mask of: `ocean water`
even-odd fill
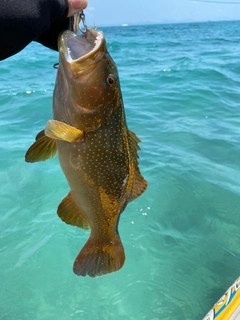
[[[72,265],[76,256],[87,239],[89,232],[64,224],[56,214],[57,206],[70,190],[56,158],[42,163],[29,164],[24,161],[25,152],[34,140],[36,134],[43,129],[47,120],[52,118],[51,104],[56,71],[52,66],[58,61],[58,54],[34,42],[20,53],[0,63],[0,182],[0,320],[7,320],[72,320],[82,319],[87,320],[185,320],[202,319],[212,306],[240,274],[240,44],[240,22],[201,23],[118,27],[104,28],[109,50],[118,66],[128,126],[141,138],[140,169],[150,185],[145,193],[129,205],[121,216],[119,228],[126,255],[125,265],[120,271],[99,278],[77,277],[72,271]]]

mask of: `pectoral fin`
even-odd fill
[[[35,162],[44,161],[54,157],[55,156],[57,152],[57,148],[56,141],[44,135],[43,131],[42,131],[37,135],[36,140],[36,142],[31,145],[31,146],[26,153],[25,157],[25,161],[28,162]]]
[[[59,206],[57,211],[58,215],[61,219],[63,221],[68,224],[79,227],[85,229],[89,229],[90,227],[86,217],[83,215],[76,205],[73,198],[72,197],[70,192],[62,201]]]
[[[83,131],[80,130],[67,124],[60,121],[54,120],[49,120],[46,125],[45,131],[45,135],[52,139],[61,140],[69,142],[72,142],[83,138]]]
[[[44,129],[38,133],[35,139],[36,141],[43,137],[45,137],[45,134]]]

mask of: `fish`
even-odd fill
[[[77,256],[73,265],[73,270],[76,275],[94,277],[101,276],[119,270],[125,262],[125,254],[118,230],[119,219],[127,204],[139,197],[147,189],[147,182],[143,177],[139,169],[138,156],[140,139],[127,126],[117,66],[109,54],[104,34],[98,30],[87,28],[83,33],[79,35],[69,29],[60,34],[58,39],[59,55],[59,64],[53,96],[53,119],[47,121],[45,128],[36,136],[36,140],[26,152],[25,159],[29,163],[48,160],[58,154],[60,165],[71,190],[58,206],[57,213],[61,220],[70,225],[85,229],[90,229],[90,237]]]

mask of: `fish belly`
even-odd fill
[[[122,210],[123,205],[125,207],[128,197],[129,167],[129,160],[125,151],[126,147],[119,143],[116,146],[107,139],[106,130],[98,133],[88,133],[84,141],[73,143],[58,141],[59,158],[62,169],[67,179],[74,198],[81,210],[88,216],[90,225],[93,229],[94,221],[98,224],[100,218],[100,221],[113,219],[118,221],[118,216]]]

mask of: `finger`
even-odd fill
[[[68,16],[69,17],[70,17],[79,12],[83,10],[87,7],[88,3],[88,0],[68,0],[69,7]]]

